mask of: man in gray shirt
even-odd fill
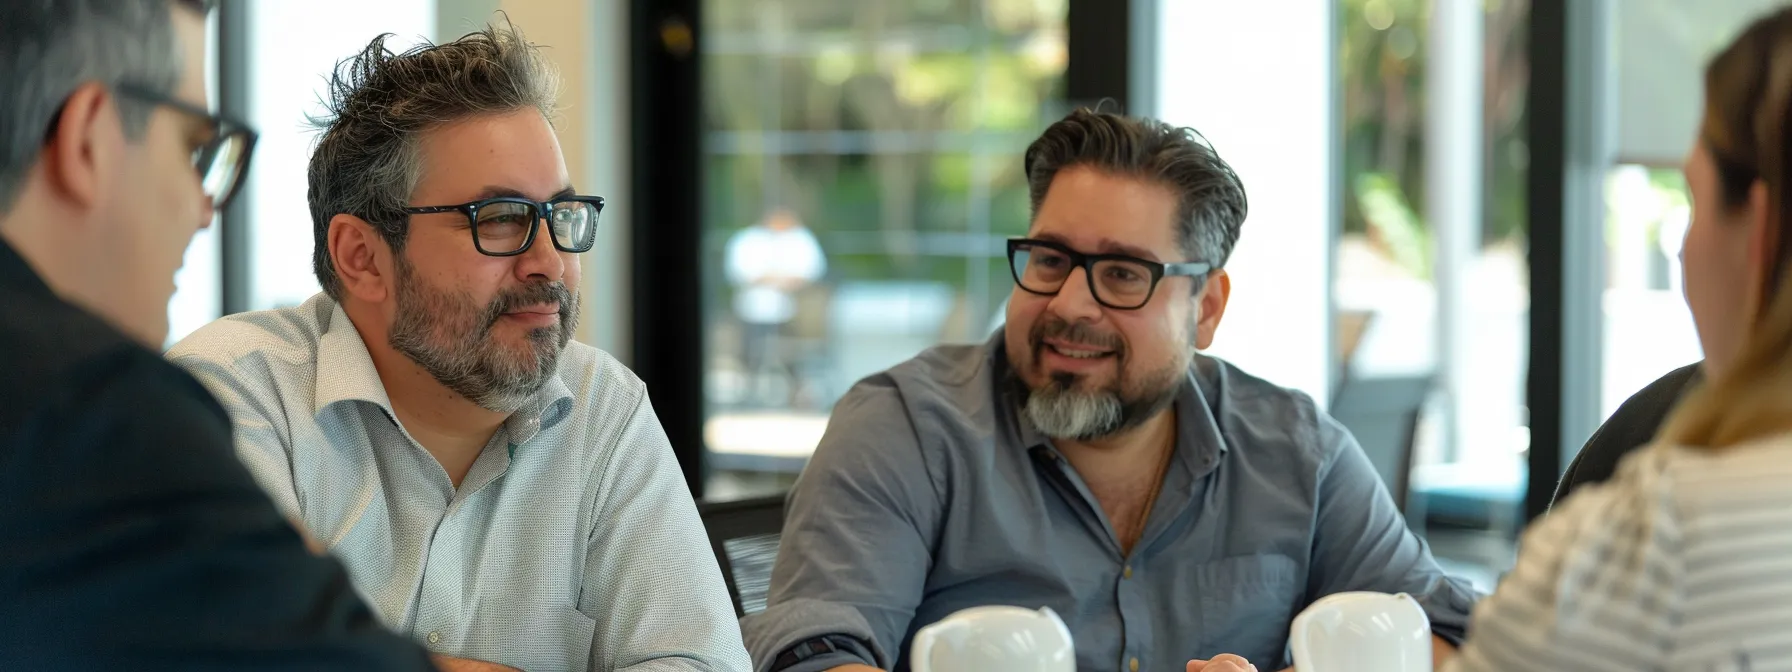
[[[1226,306],[1230,280],[1222,268],[1247,214],[1244,190],[1236,175],[1196,133],[1152,120],[1078,110],[1048,129],[1025,154],[1033,211],[1031,231],[1007,249],[1016,283],[1003,329],[982,346],[941,346],[860,383],[838,403],[821,444],[792,494],[766,610],[742,621],[757,670],[901,670],[915,631],[965,607],[995,604],[1053,608],[1074,634],[1079,670],[1279,669],[1287,664],[1286,639],[1293,616],[1323,595],[1354,590],[1405,592],[1418,599],[1431,619],[1439,661],[1454,649],[1477,594],[1439,569],[1423,542],[1410,533],[1373,468],[1347,431],[1301,396],[1196,352],[1210,344]]]

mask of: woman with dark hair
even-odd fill
[[[1485,670],[1792,670],[1792,459],[1792,275],[1785,271],[1792,253],[1792,157],[1787,133],[1792,106],[1792,9],[1783,9],[1756,21],[1708,64],[1704,121],[1684,167],[1695,205],[1683,252],[1686,294],[1706,356],[1700,380],[1692,383],[1651,443],[1624,458],[1610,482],[1581,487],[1526,534],[1517,566],[1473,614],[1467,642],[1449,669],[1470,672]]]

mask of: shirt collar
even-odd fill
[[[320,414],[326,409],[338,403],[349,401],[362,401],[375,404],[392,415],[390,400],[363,340],[339,303],[322,297],[317,309],[330,311],[325,330],[319,342],[316,364],[314,414]]]
[[[44,280],[18,252],[1,238],[0,240],[0,284],[33,293],[49,296],[55,294]]]
[[[1178,415],[1175,462],[1190,474],[1206,473],[1229,448],[1220,427],[1216,413],[1221,410],[1209,399],[1223,399],[1223,380],[1209,380],[1200,373],[1214,363],[1211,359],[1196,354],[1171,406]],[[1057,452],[1049,437],[1043,434],[1020,409],[1025,393],[1013,377],[1006,352],[1003,330],[999,329],[986,345],[989,356],[987,364],[996,383],[1004,388],[1005,412],[1014,418],[1024,451],[1042,446],[1056,457]]]
[[[329,309],[328,322],[319,343],[315,380],[314,415],[320,415],[328,408],[342,402],[359,401],[375,404],[397,422],[390,400],[363,340],[339,303],[321,296],[318,310]],[[505,426],[511,446],[523,445],[541,431],[552,427],[570,416],[573,395],[557,372],[547,380],[540,390],[506,420]]]

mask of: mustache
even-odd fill
[[[1123,344],[1117,334],[1099,330],[1084,322],[1070,322],[1054,316],[1047,316],[1035,322],[1028,339],[1035,350],[1035,355],[1045,339],[1050,338],[1105,349],[1113,350],[1118,354],[1123,354]]]
[[[567,325],[575,301],[569,289],[562,282],[545,282],[525,285],[500,292],[487,307],[482,318],[482,330],[489,330],[506,313],[515,311],[522,308],[547,304],[557,304],[562,328]]]

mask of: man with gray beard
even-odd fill
[[[238,454],[279,508],[346,565],[353,582],[385,624],[426,646],[447,670],[744,670],[748,664],[733,609],[688,489],[639,379],[608,355],[571,339],[579,314],[580,254],[591,249],[604,199],[574,191],[550,120],[557,95],[553,70],[514,28],[504,26],[394,55],[379,38],[336,70],[309,175],[315,273],[324,291],[297,307],[229,316],[192,334],[168,354],[218,396],[235,425]]]
[[[1347,591],[1405,592],[1430,615],[1437,663],[1459,642],[1476,592],[1440,570],[1423,542],[1410,532],[1368,460],[1349,434],[1302,394],[1281,388],[1198,352],[1211,343],[1229,298],[1230,278],[1223,269],[1246,216],[1246,198],[1238,177],[1196,132],[1150,120],[1079,110],[1048,128],[1025,154],[1033,216],[1029,233],[1006,244],[1015,284],[1003,328],[982,346],[941,346],[859,383],[837,404],[817,451],[792,493],[765,610],[742,623],[758,671],[907,670],[907,651],[917,630],[964,608],[986,605],[1048,606],[1064,619],[1075,641],[1078,669],[1232,671],[1282,669],[1292,617],[1322,596]]]

